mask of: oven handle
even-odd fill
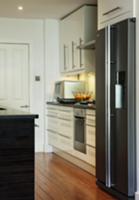
[[[75,120],[77,119],[84,120],[85,120],[85,117],[79,116],[74,116]]]

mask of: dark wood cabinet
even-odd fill
[[[34,200],[34,120],[35,116],[26,117],[24,116],[22,117],[16,116],[14,117],[0,117],[0,200]]]

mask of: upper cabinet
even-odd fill
[[[98,29],[101,29],[107,26],[131,17],[135,17],[135,0],[98,0]]]
[[[95,54],[92,49],[94,48],[93,43],[96,38],[97,22],[97,7],[95,6],[88,6],[86,5],[77,10],[66,17],[60,21],[60,60],[61,72],[64,73],[68,74],[75,73],[79,73],[83,71],[94,71],[95,63]]]

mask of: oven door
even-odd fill
[[[74,120],[74,149],[83,153],[86,153],[86,142],[85,127],[85,118],[81,117],[76,117],[75,115]]]

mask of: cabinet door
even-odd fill
[[[71,70],[74,71],[80,69],[80,52],[79,48],[76,47],[78,47],[80,43],[80,39],[83,38],[83,26],[84,12],[83,8],[82,8],[78,10],[69,16],[68,19],[70,26],[70,36],[69,38],[71,42]]]
[[[104,27],[108,25],[108,24],[112,24],[125,19],[127,18],[134,17],[134,11],[135,5],[134,7],[135,0],[116,0],[118,1],[112,0],[98,0],[98,23],[99,29]]]
[[[70,71],[70,52],[71,46],[70,48],[69,33],[69,23],[67,19],[63,20],[60,23],[60,57],[61,73],[64,73]]]

